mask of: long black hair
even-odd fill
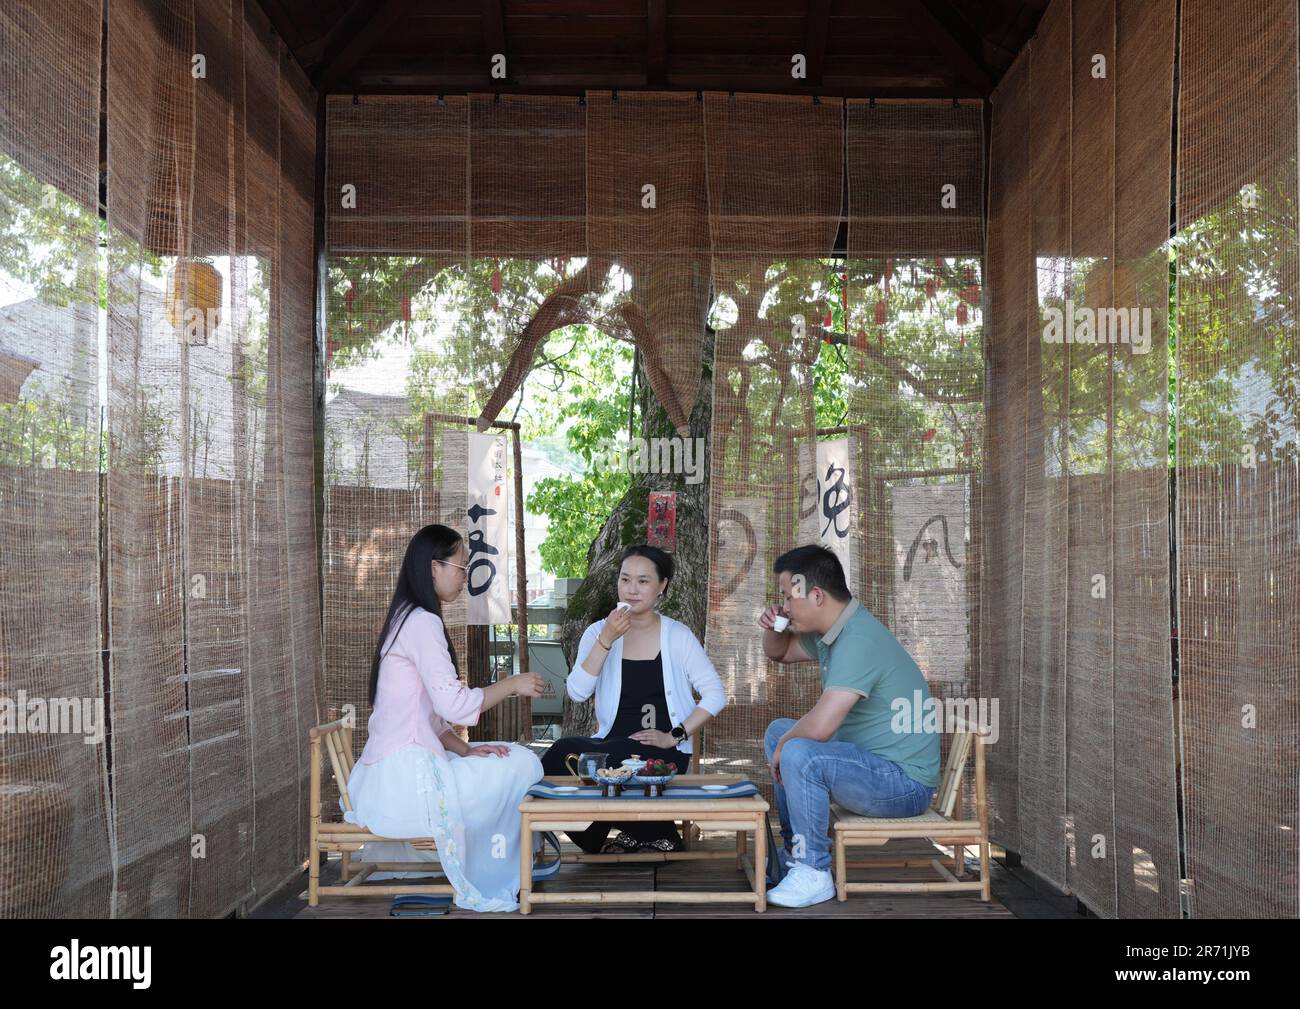
[[[462,544],[463,538],[459,532],[441,524],[429,524],[415,533],[407,547],[397,581],[396,587],[375,649],[370,680],[369,700],[372,708],[376,698],[383,645],[395,621],[399,621],[397,634],[412,610],[418,607],[429,611],[442,618],[441,605],[434,586],[431,564],[434,560],[443,561],[453,556]],[[458,671],[457,657],[444,623],[444,635],[454,668]]]

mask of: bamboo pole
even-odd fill
[[[845,902],[847,898],[846,886],[847,880],[846,847],[845,840],[842,834],[836,833],[833,846],[834,852],[836,892],[838,902]]]
[[[312,733],[310,740],[310,842],[308,854],[309,862],[309,906],[317,906],[319,902],[319,892],[320,860],[319,845],[321,790],[320,764],[321,760],[319,737]]]
[[[976,803],[980,826],[980,881],[981,899],[985,901],[991,900],[991,883],[988,823],[987,791],[984,738],[980,737],[975,743],[976,759]]]
[[[527,813],[523,813],[521,817],[520,838],[520,879],[519,908],[520,914],[525,915],[530,913],[530,903],[533,896],[532,891],[532,851],[533,829],[531,818]]]
[[[754,892],[738,891],[715,891],[701,892],[679,891],[650,891],[537,892],[530,894],[530,903],[571,904],[593,903],[602,904],[643,903],[748,903],[755,900]]]
[[[514,470],[516,571],[519,674],[529,673],[527,599],[527,574],[521,444],[521,433],[517,423],[512,430],[512,441]],[[531,697],[516,698],[516,710],[519,723],[517,733],[513,736],[514,741],[523,742],[530,740],[532,735]]]
[[[979,891],[981,883],[973,881],[969,882],[901,883],[846,883],[846,890],[850,893],[936,893],[962,891]]]

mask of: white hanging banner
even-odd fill
[[[895,566],[894,634],[914,658],[929,681],[963,682],[968,674],[969,620],[966,580],[966,487],[963,481],[916,486],[898,485],[891,488]]]
[[[512,621],[508,583],[509,531],[506,483],[506,436],[469,433],[467,504],[468,536],[467,623],[473,625],[506,624]]]
[[[832,551],[840,560],[847,584],[853,586],[851,534],[856,503],[854,497],[850,464],[852,447],[852,441],[848,438],[817,442],[816,460],[818,537],[822,545]]]

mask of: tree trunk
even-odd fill
[[[688,439],[700,439],[706,450],[701,461],[702,481],[688,484],[686,474],[633,472],[628,491],[610,515],[588,551],[588,575],[571,600],[559,636],[571,668],[582,633],[592,623],[606,617],[617,603],[616,581],[622,552],[627,545],[646,542],[649,493],[653,491],[674,491],[677,495],[676,547],[672,552],[676,571],[659,610],[685,624],[703,641],[707,612],[708,586],[708,511],[710,472],[708,439],[712,417],[714,333],[705,325],[702,311],[699,323],[705,332],[701,350],[701,378],[698,398],[689,416]],[[646,439],[678,437],[678,433],[670,417],[652,393],[640,356],[637,366],[641,427],[638,436]],[[562,729],[564,735],[590,736],[596,729],[592,700],[577,705],[566,696]]]

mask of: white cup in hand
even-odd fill
[[[773,620],[772,629],[779,633],[784,633],[790,625],[790,618],[785,615],[778,615]]]
[[[618,610],[626,610],[630,609],[630,604],[625,601],[620,601],[615,608]]]

